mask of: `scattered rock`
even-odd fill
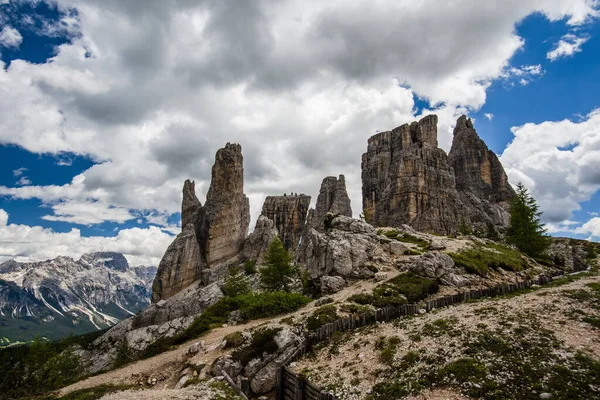
[[[375,280],[378,282],[385,281],[387,278],[387,273],[385,272],[379,272],[375,273]]]
[[[336,293],[343,289],[347,284],[346,280],[339,276],[322,276],[320,279],[320,283],[321,293],[325,294],[329,294]]]
[[[447,245],[445,241],[441,239],[435,239],[433,240],[432,240],[429,246],[429,250],[437,250],[435,251],[443,250],[447,248]]]
[[[400,256],[405,254],[408,249],[408,247],[404,244],[403,243],[396,240],[390,240],[389,245],[388,243],[390,255],[391,254],[395,256]]]
[[[190,355],[195,355],[204,350],[203,345],[199,342],[198,342],[191,345],[190,346],[187,351],[187,354]]]

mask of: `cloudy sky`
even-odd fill
[[[360,157],[370,136],[433,112],[439,115],[440,146],[449,151],[455,119],[464,112],[474,119],[479,134],[501,158],[512,183],[522,181],[536,195],[552,234],[600,239],[599,197],[600,167],[600,6],[597,0],[390,0],[348,1],[286,0],[242,1],[0,0],[0,259],[36,260],[100,250],[121,251],[135,264],[156,264],[178,229],[182,181],[195,178],[199,200],[204,201],[215,151],[229,141],[242,143],[245,165],[245,187],[255,219],[266,195],[299,192],[316,196],[323,176],[345,174],[355,214],[361,210]]]

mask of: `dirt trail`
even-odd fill
[[[193,359],[202,359],[209,367],[211,363],[224,353],[218,346],[228,334],[238,331],[244,331],[268,322],[276,322],[286,318],[300,316],[310,313],[316,307],[314,301],[305,307],[293,313],[285,314],[275,318],[268,318],[251,321],[247,323],[214,329],[207,334],[189,341],[170,351],[165,352],[150,358],[134,362],[118,369],[84,379],[62,389],[57,393],[62,396],[75,391],[105,384],[118,385],[136,384],[141,378],[157,375],[161,377],[160,382],[153,387],[156,389],[172,388],[176,382],[183,363],[188,360],[186,352],[191,344],[203,341],[207,349],[218,347],[211,351],[197,355]],[[335,301],[340,301],[355,293],[371,290],[379,283],[372,281],[360,281],[331,296]],[[392,270],[388,272],[388,278],[395,276],[400,272]]]

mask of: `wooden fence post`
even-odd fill
[[[304,400],[304,391],[305,381],[303,376],[299,374],[296,378],[296,385],[295,400]]]
[[[276,389],[275,400],[284,400],[284,393],[285,371],[285,366],[282,366],[282,367],[278,369],[276,376]]]

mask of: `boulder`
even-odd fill
[[[211,368],[211,374],[216,377],[219,376],[223,376],[223,372],[225,372],[235,381],[244,367],[240,363],[240,362],[232,360],[230,355],[225,355],[216,359],[213,364]]]
[[[436,279],[439,283],[449,286],[464,286],[469,284],[471,282],[465,277],[460,275],[458,270],[455,266],[453,259],[447,254],[436,252],[428,252],[416,259],[409,267],[410,271],[420,276],[432,279]]]
[[[322,276],[320,279],[320,285],[321,293],[325,294],[329,294],[336,293],[343,289],[347,284],[346,280],[339,276]]]

